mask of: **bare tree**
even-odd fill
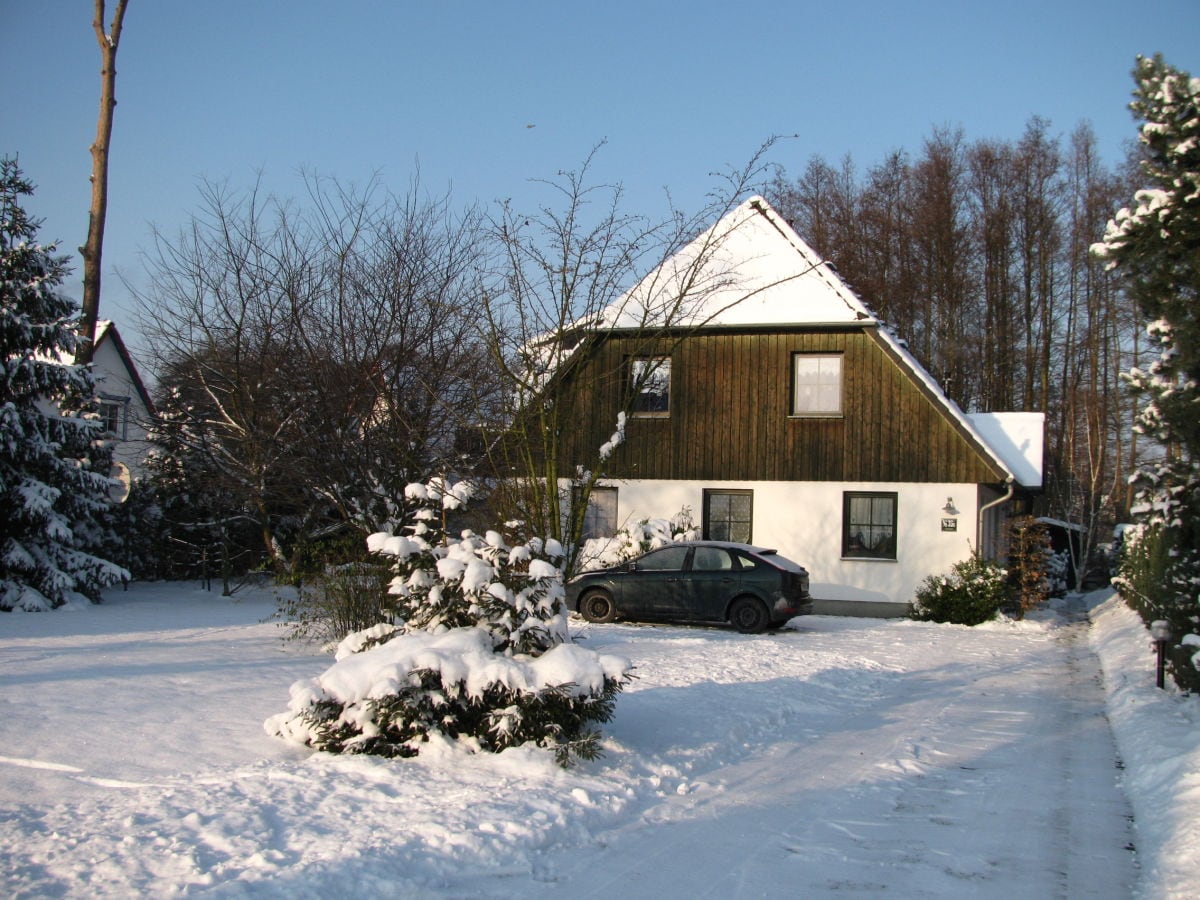
[[[87,239],[80,251],[83,261],[83,298],[79,330],[82,338],[76,357],[77,363],[91,363],[100,302],[102,253],[108,198],[108,166],[115,105],[116,58],[128,0],[117,0],[109,29],[105,31],[105,0],[94,0],[93,26],[101,54],[101,88],[96,138],[90,149],[92,160],[91,184],[92,188]]]
[[[489,345],[506,387],[500,434],[488,444],[495,504],[504,515],[521,521],[530,533],[558,540],[571,554],[581,540],[589,499],[611,452],[622,439],[621,424],[639,396],[652,386],[677,343],[716,314],[704,302],[730,284],[732,264],[721,255],[730,234],[710,226],[734,208],[762,175],[761,161],[769,141],[744,168],[728,175],[724,187],[697,216],[675,212],[659,222],[623,212],[621,187],[588,182],[595,150],[580,169],[544,183],[558,202],[527,215],[504,203],[490,222],[496,252],[492,283],[482,303]],[[596,391],[616,391],[620,397],[611,440],[591,446],[584,435],[594,429],[581,411],[591,407],[586,401]],[[628,356],[617,368],[580,378],[581,362],[612,329],[621,331]]]
[[[838,170],[814,158],[793,183],[778,172],[769,189],[782,212],[819,251],[836,263],[842,276],[906,338],[916,355],[964,408],[982,410],[1037,409],[1047,414],[1047,489],[1041,506],[1048,514],[1093,526],[1093,539],[1129,505],[1123,476],[1134,467],[1138,452],[1129,397],[1117,387],[1116,371],[1134,365],[1141,352],[1136,309],[1086,250],[1100,235],[1118,197],[1131,191],[1129,172],[1107,170],[1098,159],[1089,129],[1078,129],[1065,149],[1045,120],[1033,117],[1018,141],[985,140],[966,145],[960,132],[939,128],[910,163],[901,152],[892,153],[858,180],[848,159]]]
[[[315,540],[349,530],[361,533],[393,527],[400,519],[404,484],[454,462],[456,434],[470,405],[463,398],[481,393],[486,356],[466,311],[475,292],[476,217],[470,212],[454,218],[445,200],[422,200],[415,184],[408,197],[396,198],[371,183],[362,192],[310,176],[305,207],[251,193],[239,197],[211,184],[204,189],[204,209],[175,240],[160,235],[148,262],[150,288],[138,292],[144,328],[190,419],[188,452],[200,453],[256,521],[265,551],[279,573],[292,574],[300,554]]]

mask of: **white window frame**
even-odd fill
[[[127,403],[119,399],[100,398],[98,412],[104,428],[104,433],[107,437],[123,440],[126,435]]]
[[[791,416],[799,418],[825,417],[834,418],[842,416],[844,407],[844,369],[842,353],[818,353],[798,352],[792,354],[791,367]],[[808,380],[802,385],[802,369]]]
[[[629,364],[630,385],[635,391],[631,412],[634,417],[651,417],[665,418],[670,416],[671,356],[644,356],[631,358]],[[651,391],[646,388],[662,386],[662,391]],[[648,375],[646,369],[653,369]],[[653,401],[649,398],[660,398]]]

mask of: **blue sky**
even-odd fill
[[[1050,119],[1053,132],[1067,134],[1083,119],[1091,122],[1110,163],[1137,132],[1127,109],[1135,54],[1162,52],[1169,62],[1200,76],[1200,2],[1196,0],[1032,0],[933,2],[653,2],[311,2],[307,0],[130,0],[119,58],[101,316],[115,318],[137,347],[127,291],[113,270],[140,284],[139,250],[150,246],[152,226],[172,235],[197,208],[202,178],[248,188],[260,172],[269,190],[299,197],[301,168],[360,184],[377,172],[386,185],[402,193],[419,167],[422,185],[464,203],[509,198],[522,207],[546,198],[530,181],[578,167],[593,146],[606,139],[595,169],[597,178],[624,183],[627,212],[662,213],[664,187],[684,210],[696,210],[716,183],[711,173],[744,163],[770,135],[795,135],[774,146],[770,158],[795,175],[814,154],[870,166],[895,148],[917,151],[936,125],[962,126],[968,139],[1016,139],[1034,114]],[[99,54],[91,28],[91,0],[0,0],[0,155],[16,155],[38,189],[28,208],[44,221],[41,237],[73,251],[86,236],[90,162],[99,88]],[[80,296],[78,261],[67,290]]]

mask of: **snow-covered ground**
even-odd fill
[[[1090,594],[1092,626],[1056,614],[973,629],[912,622],[805,617],[791,630],[753,637],[707,628],[573,625],[586,646],[631,657],[640,676],[618,702],[602,759],[563,771],[544,752],[523,750],[473,758],[443,746],[406,761],[311,754],[265,735],[262,720],[285,709],[290,682],[322,672],[330,660],[312,648],[281,644],[269,591],[223,599],[188,585],[137,585],[94,608],[0,617],[0,895],[15,897],[173,896],[584,897],[934,896],[1190,897],[1200,895],[1200,712],[1198,700],[1156,690],[1145,630],[1118,599]]]

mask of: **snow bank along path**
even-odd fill
[[[149,585],[115,593],[99,608],[0,617],[0,894],[14,897],[132,895],[462,897],[737,897],[896,893],[901,896],[1122,897],[1135,890],[1133,840],[1086,626],[1054,619],[973,629],[908,622],[806,617],[792,630],[753,638],[718,629],[574,625],[588,647],[634,659],[639,678],[618,701],[616,719],[606,727],[606,758],[563,772],[544,752],[523,750],[473,758],[441,745],[405,762],[311,754],[265,736],[261,721],[284,708],[290,682],[322,671],[330,660],[310,648],[280,645],[269,593],[225,600],[181,585]]]

